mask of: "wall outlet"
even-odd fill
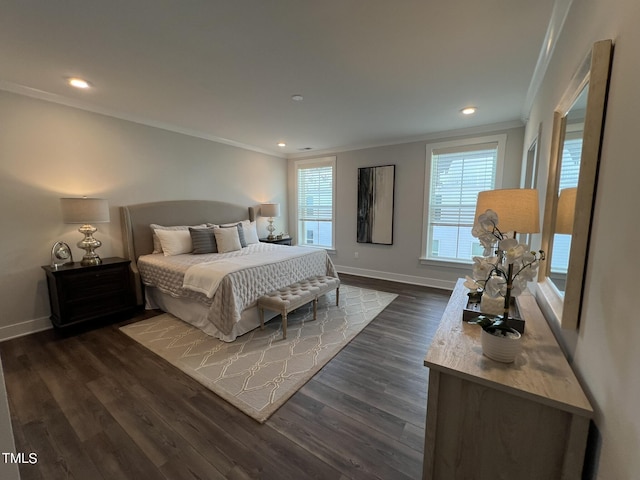
[[[354,252],[354,258],[357,258],[355,259],[359,258],[359,254],[356,250],[356,252]]]

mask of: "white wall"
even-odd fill
[[[637,409],[640,396],[640,327],[635,298],[638,294],[637,275],[639,263],[637,243],[640,235],[636,194],[640,177],[640,162],[638,158],[638,112],[640,108],[640,56],[637,51],[640,46],[640,3],[636,0],[574,0],[566,23],[540,91],[535,100],[525,135],[525,146],[533,139],[539,123],[543,123],[541,166],[539,180],[541,186],[546,185],[553,112],[578,65],[595,41],[611,38],[615,43],[600,169],[584,294],[583,310],[578,331],[562,330],[556,325],[552,325],[573,360],[573,365],[595,409],[595,431],[591,438],[586,478],[596,478],[604,480],[640,478],[640,416]]]
[[[337,160],[337,187],[336,252],[332,257],[337,269],[341,272],[443,288],[452,289],[457,279],[470,273],[470,267],[456,268],[420,264],[423,218],[423,206],[427,143],[435,143],[455,138],[476,137],[501,133],[507,133],[507,140],[503,181],[505,187],[519,187],[523,143],[524,127],[508,129],[476,131],[463,135],[459,131],[456,137],[452,134],[423,141],[335,153]],[[393,245],[380,245],[356,242],[357,182],[358,168],[395,164],[395,188]],[[294,186],[294,159],[289,159],[289,179],[290,204],[293,204]],[[290,225],[295,225],[295,216],[289,216]],[[295,227],[290,230],[295,234]]]
[[[75,260],[85,253],[74,246],[82,237],[76,226],[63,224],[59,204],[60,197],[87,195],[108,198],[112,222],[99,225],[96,237],[104,243],[98,252],[101,257],[122,256],[122,247],[119,206],[123,205],[173,199],[213,199],[250,206],[267,201],[281,202],[284,212],[287,208],[286,197],[287,162],[283,159],[47,102],[0,91],[0,223],[2,229],[0,247],[0,340],[41,328],[50,328],[48,296],[44,272],[39,266],[49,264],[51,245],[59,239],[72,245]],[[286,229],[286,217],[276,220],[278,231]]]

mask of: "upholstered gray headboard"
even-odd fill
[[[142,287],[136,262],[139,256],[152,253],[153,249],[152,233],[150,227],[152,223],[166,226],[183,225],[195,225],[203,223],[211,223],[222,224],[246,219],[255,220],[256,207],[247,207],[224,202],[204,200],[178,200],[130,205],[120,207],[122,220],[124,253],[126,258],[132,261],[131,266],[135,279],[136,291],[139,305],[142,301]]]

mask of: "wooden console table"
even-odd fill
[[[518,305],[526,324],[522,352],[513,364],[502,364],[483,356],[480,342],[480,327],[462,322],[462,312],[467,300],[467,290],[460,279],[453,292],[438,329],[424,360],[424,365],[430,369],[427,407],[423,479],[435,480],[466,479],[480,480],[513,479],[580,479],[582,470],[589,424],[594,411],[531,294],[518,296]]]

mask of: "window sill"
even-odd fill
[[[431,259],[420,257],[419,260],[420,264],[434,266],[450,268],[469,271],[472,268],[473,264],[472,262],[468,262],[449,260],[441,260]]]

